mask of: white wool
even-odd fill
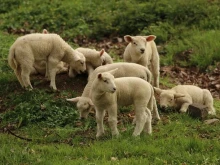
[[[86,70],[89,76],[94,70],[94,69],[102,65],[103,61],[103,57],[102,57],[104,54],[105,50],[103,48],[101,51],[97,51],[94,49],[80,47],[76,49],[75,50],[81,53],[85,56],[86,60]],[[74,71],[70,66],[69,75],[71,77],[75,76]]]
[[[163,90],[158,88],[154,88],[155,92],[156,93],[160,95],[160,106],[163,107],[172,107],[176,108],[180,110],[180,112],[186,112],[190,104],[195,103],[201,104],[207,106],[209,114],[213,114],[214,115],[216,113],[214,108],[213,105],[213,98],[210,92],[206,89],[202,89],[196,86],[192,85],[179,85],[172,88],[173,89]]]
[[[22,87],[28,87],[33,88],[30,81],[30,73],[36,72],[34,66],[34,61],[46,61],[46,75],[48,75],[50,82],[50,87],[56,90],[55,78],[57,71],[57,66],[60,61],[66,62],[68,64],[73,68],[79,73],[85,71],[86,67],[85,62],[85,57],[80,53],[71,48],[71,46],[66,43],[59,35],[55,34],[44,34],[37,33],[33,34],[29,34],[18,38],[11,47],[9,53],[8,60],[10,67],[14,70],[17,77]]]
[[[92,107],[91,103],[89,103],[91,99],[90,100],[90,96],[89,96],[92,84],[97,75],[97,74],[112,70],[113,69],[118,68],[117,72],[114,75],[115,78],[122,77],[138,77],[143,79],[146,81],[150,82],[151,80],[151,74],[149,70],[145,67],[138,64],[132,63],[121,62],[117,63],[109,64],[108,65],[97,67],[91,75],[87,84],[84,89],[83,93],[82,93],[81,97],[77,97],[77,99],[73,98],[72,99],[68,99],[68,101],[76,102],[77,104],[78,111],[80,112],[80,117],[85,118],[87,118],[88,117],[89,111],[91,108],[86,108],[83,106],[81,105],[89,105]],[[158,115],[158,110],[156,105],[156,101],[154,101],[154,117],[158,120],[160,120],[159,113]]]
[[[153,107],[154,94],[153,87],[148,82],[136,77],[123,77],[115,79],[113,75],[118,71],[115,69],[110,71],[101,73],[98,74],[93,82],[92,87],[90,93],[92,101],[95,107],[96,113],[97,129],[97,133],[96,137],[99,137],[104,134],[103,120],[105,112],[108,111],[108,120],[113,136],[115,135],[118,136],[119,134],[117,127],[117,112],[118,106],[127,106],[132,105],[134,106],[136,126],[132,136],[139,136],[143,129],[146,133],[150,134],[152,133],[151,118],[152,120],[151,114],[151,110]]]
[[[159,54],[157,50],[156,43],[155,45],[154,39],[157,37],[153,35],[145,36],[131,36],[127,35],[125,36],[124,37],[125,41],[129,43],[125,49],[125,51],[123,55],[123,58],[125,62],[130,62],[139,64],[149,68],[151,70],[153,78],[153,84],[155,87],[159,87],[159,71],[160,67],[159,62]]]

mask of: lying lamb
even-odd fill
[[[155,92],[156,93],[160,95],[160,106],[163,108],[172,107],[178,109],[180,109],[180,112],[186,112],[190,104],[195,103],[202,104],[208,107],[208,110],[209,114],[215,114],[215,110],[213,106],[213,98],[210,92],[206,89],[202,89],[196,86],[190,85],[179,85],[172,88],[173,89],[166,90],[162,90],[158,88],[154,88]]]
[[[118,68],[117,72],[114,75],[115,78],[122,77],[138,77],[143,79],[146,81],[150,82],[151,80],[151,74],[149,70],[145,67],[138,64],[133,63],[119,62],[120,63],[116,63],[110,64],[96,68],[90,77],[88,82],[81,96],[82,97],[78,97],[69,99],[66,100],[68,101],[77,103],[77,107],[80,113],[80,117],[83,118],[87,118],[89,113],[93,107],[93,104],[91,100],[89,95],[92,84],[92,83],[98,74],[101,73],[112,70],[113,69]],[[153,113],[153,117],[157,119],[158,120],[160,120],[156,103],[155,99],[154,102],[154,106]]]
[[[108,120],[111,131],[113,136],[118,136],[119,134],[117,127],[117,106],[126,106],[133,105],[135,112],[136,126],[132,136],[139,136],[144,128],[146,133],[150,134],[152,133],[151,118],[152,118],[150,109],[147,107],[153,108],[154,93],[153,88],[148,82],[136,77],[132,77],[114,78],[114,73],[118,71],[115,69],[110,71],[101,73],[98,74],[93,82],[90,93],[91,99],[94,104],[96,112],[97,132],[96,137],[99,137],[104,134],[103,119],[107,110],[108,114]]]
[[[102,55],[103,55],[105,51],[103,48],[101,51],[97,51],[93,49],[87,48],[83,48],[82,47],[75,49],[75,50],[81,53],[85,56],[86,60],[86,70],[89,76],[94,70],[94,69],[102,65],[103,60],[102,59]],[[70,67],[69,72],[69,76],[71,77],[75,77],[76,73],[75,73],[73,68]]]
[[[80,52],[85,56],[86,60],[86,68],[88,75],[92,75],[91,74],[94,70],[96,68],[104,64],[108,64],[113,63],[113,61],[110,55],[107,54],[103,48],[101,51],[94,50],[96,49],[85,48],[79,47],[81,48],[74,49]],[[69,75],[70,77],[74,77],[75,76],[74,71],[71,67],[69,70]]]
[[[84,72],[86,68],[84,55],[72,49],[71,46],[66,43],[59,35],[55,34],[42,34],[36,33],[34,34],[29,34],[18,38],[11,47],[9,52],[8,61],[10,66],[14,71],[22,87],[28,87],[33,88],[30,81],[30,74],[36,71],[34,67],[34,61],[46,61],[47,65],[46,70],[46,74],[48,75],[50,82],[50,87],[55,90],[57,90],[55,82],[55,78],[57,70],[57,66],[61,60],[68,64],[78,72]]]
[[[156,37],[157,36],[152,35],[146,36],[131,36],[127,35],[125,36],[124,37],[125,41],[129,43],[125,49],[125,51],[123,55],[124,61],[129,62],[131,62],[139,64],[149,68],[151,70],[153,77],[153,84],[155,87],[159,87],[159,56],[156,45],[154,41]]]

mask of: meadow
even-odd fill
[[[220,164],[220,122],[212,125],[207,125],[201,120],[193,118],[186,114],[181,114],[177,112],[164,112],[159,108],[161,121],[153,124],[153,132],[151,136],[143,134],[137,138],[131,136],[134,129],[132,122],[133,111],[131,107],[123,107],[119,109],[120,113],[118,127],[121,134],[119,138],[112,138],[106,118],[105,121],[106,135],[98,141],[95,137],[96,131],[95,113],[91,113],[88,120],[84,121],[79,120],[79,115],[74,104],[69,103],[64,99],[80,95],[86,83],[87,75],[80,75],[73,79],[65,75],[57,75],[58,92],[52,92],[49,88],[49,83],[45,81],[44,76],[32,76],[33,91],[26,91],[21,88],[12,70],[7,63],[8,50],[17,37],[32,32],[40,32],[45,28],[52,32],[60,34],[68,43],[74,47],[82,46],[95,47],[99,49],[103,46],[111,54],[115,61],[122,61],[120,52],[123,52],[126,43],[115,43],[110,47],[106,47],[106,42],[111,41],[116,38],[123,38],[124,34],[137,35],[144,35],[153,34],[157,36],[156,42],[159,47],[161,66],[197,67],[201,73],[207,74],[215,68],[219,68],[220,56],[220,33],[219,29],[220,15],[219,1],[196,0],[192,1],[158,0],[157,2],[150,0],[146,2],[135,0],[137,4],[134,8],[133,1],[120,1],[77,0],[71,1],[43,0],[29,1],[13,0],[9,1],[3,0],[0,11],[0,164],[37,164],[54,165],[64,164],[68,165],[79,164],[101,165],[116,164],[186,164],[215,165]],[[159,84],[167,89],[175,85],[172,77],[163,76]],[[219,118],[220,112],[220,100],[215,97],[214,104],[218,116],[210,116],[207,118]],[[188,55],[183,53],[190,50]]]

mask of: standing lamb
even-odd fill
[[[186,112],[190,104],[195,103],[202,104],[208,107],[208,111],[210,115],[211,114],[215,115],[215,110],[213,106],[213,98],[209,90],[205,89],[202,89],[196,86],[190,85],[179,85],[167,90],[162,90],[158,88],[154,88],[156,94],[160,95],[160,106],[163,108],[171,107],[173,108],[180,109],[180,112]]]
[[[46,61],[47,65],[46,70],[46,74],[48,75],[50,82],[50,87],[55,90],[57,90],[55,82],[55,78],[57,70],[57,66],[61,60],[67,63],[79,73],[84,72],[86,68],[84,55],[72,49],[71,46],[66,43],[59,35],[55,34],[40,34],[36,33],[34,34],[29,34],[18,38],[11,47],[9,52],[8,61],[10,66],[14,71],[22,87],[29,88],[27,87],[33,88],[30,81],[30,74],[35,70],[34,65],[34,61]]]
[[[119,134],[117,127],[117,106],[127,106],[132,105],[134,106],[136,126],[132,136],[139,136],[144,128],[146,133],[150,134],[152,133],[151,118],[152,118],[150,109],[147,107],[153,108],[153,101],[154,93],[153,88],[148,82],[136,77],[130,77],[116,78],[115,80],[113,74],[118,71],[115,69],[108,72],[99,73],[93,82],[92,87],[90,93],[91,99],[94,104],[96,112],[97,132],[96,137],[99,137],[104,134],[103,119],[107,110],[108,114],[108,120],[111,131],[113,136],[118,136]]]
[[[40,73],[41,74],[46,76],[44,77],[48,77],[46,69],[47,68],[46,64],[47,66],[47,62],[43,60],[38,61],[36,60],[35,59],[34,66],[35,70],[32,70],[34,71],[30,74],[36,74]],[[64,73],[66,73],[68,70],[68,64],[67,64],[62,61],[61,60],[57,66],[57,74]],[[43,29],[42,34],[49,34],[49,32],[45,29]]]
[[[118,68],[117,72],[114,75],[115,78],[122,77],[138,77],[143,79],[146,81],[150,82],[151,80],[151,73],[148,68],[145,67],[138,64],[133,63],[119,62],[120,63],[116,63],[110,64],[96,68],[92,74],[89,78],[89,80],[81,96],[82,97],[77,97],[69,99],[67,99],[67,101],[74,102],[78,103],[77,104],[78,111],[80,112],[80,117],[83,118],[87,118],[89,113],[93,107],[93,103],[92,102],[89,94],[91,89],[92,83],[99,73],[102,73],[114,69]],[[157,119],[155,120],[160,120],[160,119],[156,103],[156,101],[154,100],[153,117]]]
[[[156,45],[154,41],[156,37],[157,36],[152,35],[146,36],[133,36],[127,35],[125,36],[124,37],[125,41],[129,43],[125,49],[123,56],[124,61],[129,62],[131,62],[139,64],[149,68],[151,70],[153,77],[153,84],[155,87],[159,87],[159,67],[160,69],[159,62],[159,56]]]

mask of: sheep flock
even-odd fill
[[[78,74],[87,73],[88,77],[87,83],[81,96],[65,99],[68,101],[76,104],[81,119],[86,119],[91,111],[95,109],[97,126],[97,138],[101,137],[104,133],[103,119],[107,111],[108,115],[108,121],[112,136],[118,136],[119,132],[117,128],[117,121],[118,107],[132,105],[134,110],[135,116],[133,122],[135,125],[133,136],[139,136],[142,131],[148,134],[152,134],[152,120],[160,121],[160,117],[158,111],[156,100],[158,101],[160,107],[166,110],[168,108],[174,108],[183,113],[187,112],[188,106],[194,103],[201,104],[206,106],[209,114],[215,115],[216,112],[213,106],[213,98],[210,92],[206,89],[202,89],[193,85],[178,85],[170,89],[162,89],[159,87],[160,69],[160,63],[159,54],[155,42],[156,36],[152,35],[146,36],[132,36],[128,35],[124,36],[124,40],[128,43],[123,55],[123,62],[114,62],[111,55],[107,53],[104,49],[98,50],[89,48],[81,47],[74,49],[57,34],[51,33],[44,29],[42,33],[34,33],[25,35],[17,38],[10,48],[8,58],[8,64],[13,70],[22,88],[29,90],[33,89],[30,79],[31,75],[41,73],[50,83],[50,87],[55,91],[57,90],[56,83],[56,74],[65,73],[69,75],[72,79]]]

